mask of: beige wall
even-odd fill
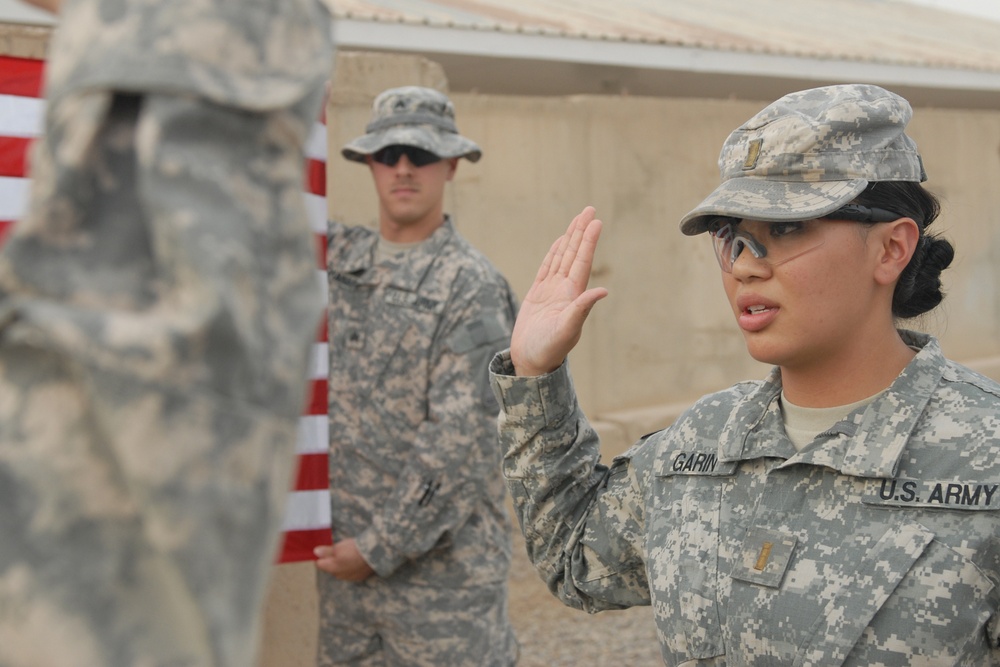
[[[51,29],[47,27],[0,23],[0,55],[22,58],[43,59],[46,54],[51,33]]]
[[[611,295],[594,309],[571,363],[584,408],[596,421],[610,456],[643,434],[666,425],[693,398],[741,379],[760,377],[767,369],[748,357],[721,290],[718,269],[706,238],[682,236],[676,221],[717,184],[716,156],[727,134],[768,102],[590,96],[554,98],[453,94],[460,131],[480,143],[485,155],[479,163],[462,162],[445,207],[456,217],[458,229],[502,269],[520,296],[524,294],[547,247],[584,205],[593,204],[606,224],[592,282],[609,287]],[[946,353],[1000,379],[1000,194],[1000,112],[941,110],[917,108],[910,130],[921,150],[930,179],[926,185],[942,197],[944,211],[936,226],[957,246],[957,260],[944,276],[950,296],[937,312],[910,326],[939,335]],[[374,224],[376,201],[367,168],[339,158],[339,146],[363,131],[373,96],[386,87],[416,83],[446,89],[446,73],[424,59],[368,54],[340,54],[328,114],[330,148],[328,201],[332,217],[348,223]],[[315,601],[312,564],[277,566],[269,604],[261,667],[311,666],[315,643]]]
[[[705,237],[686,238],[677,231],[677,220],[717,184],[716,154],[728,133],[767,102],[584,96],[555,98],[453,94],[460,130],[481,144],[485,157],[477,164],[462,162],[446,203],[463,234],[492,258],[522,295],[549,243],[585,204],[594,204],[606,225],[593,280],[610,288],[611,296],[594,309],[581,346],[571,360],[585,409],[596,414],[688,400],[747,376],[759,376],[765,369],[748,358],[722,294],[717,266]],[[919,109],[909,129],[920,147],[930,178],[926,185],[941,196],[945,210],[935,227],[955,243],[959,256],[944,276],[950,296],[940,310],[912,326],[940,335],[947,354],[962,361],[1000,355],[1000,293],[996,270],[1000,249],[1000,112]],[[329,200],[331,215],[345,222],[371,224],[375,217],[375,196],[365,167],[339,159],[339,146],[359,133],[367,120],[370,98],[390,76],[367,88],[367,95],[337,92],[328,117],[331,150]],[[401,64],[404,56],[341,56],[340,76],[347,77],[357,63],[373,72],[375,62]]]
[[[763,103],[612,97],[552,99],[455,95],[462,130],[483,143],[484,160],[461,168],[450,203],[463,232],[496,261],[522,295],[549,243],[584,204],[594,204],[606,225],[593,282],[609,287],[611,296],[594,308],[582,343],[571,359],[585,409],[598,416],[630,408],[685,401],[742,378],[759,376],[765,369],[749,359],[722,293],[718,270],[705,237],[686,238],[677,231],[677,220],[717,184],[716,156],[728,132],[759,109]],[[911,326],[939,334],[947,354],[962,361],[1000,355],[1000,296],[996,269],[1000,255],[1000,112],[970,112],[918,109],[910,130],[921,149],[930,178],[927,185],[942,197],[945,212],[935,226],[956,244],[959,257],[945,275],[949,295],[940,311]]]

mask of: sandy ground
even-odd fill
[[[514,555],[510,579],[510,613],[521,647],[521,657],[517,667],[631,667],[662,666],[650,607],[641,607],[620,611],[607,611],[592,615],[565,606],[553,597],[528,561],[520,533],[515,528],[513,539]]]
[[[509,580],[510,616],[521,647],[520,667],[662,667],[650,606],[620,611],[608,611],[593,615],[567,607],[551,595],[528,560],[520,531],[515,527],[512,532],[513,559]],[[310,562],[284,565],[277,569],[270,592],[257,667],[315,667],[318,612],[315,590],[315,566]]]

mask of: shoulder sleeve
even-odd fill
[[[504,473],[525,539],[528,555],[552,592],[566,604],[593,612],[650,603],[642,556],[643,514],[642,484],[631,465],[631,455],[619,458],[610,469],[600,463],[599,437],[579,410],[565,364],[552,373],[535,378],[513,377],[507,351],[495,356],[491,364],[493,388],[501,405],[498,427]]]

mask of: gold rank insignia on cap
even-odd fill
[[[746,159],[744,161],[743,166],[743,170],[751,170],[755,168],[760,155],[763,142],[763,139],[759,138],[751,141],[748,146]]]

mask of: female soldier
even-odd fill
[[[492,361],[494,389],[503,406],[499,424],[505,471],[532,560],[553,592],[567,604],[592,612],[652,603],[664,660],[670,665],[999,665],[998,612],[1000,597],[1000,385],[945,359],[935,338],[895,328],[895,321],[931,310],[943,298],[938,274],[952,262],[952,246],[926,233],[938,212],[937,201],[919,183],[926,179],[915,144],[903,131],[912,111],[905,100],[876,86],[848,85],[802,91],[779,99],[730,135],[720,155],[722,184],[680,223],[685,235],[709,233],[720,264],[724,288],[751,356],[776,366],[765,381],[745,382],[698,401],[670,427],[643,439],[607,469],[599,463],[598,439],[579,410],[564,362],[591,307],[608,292],[586,286],[601,223],[587,207],[551,248],[521,308],[509,350]]]

